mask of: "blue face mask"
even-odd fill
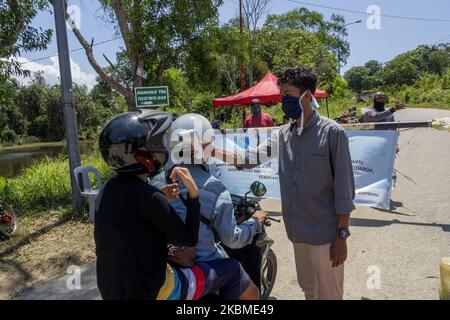
[[[302,114],[302,110],[300,104],[300,98],[298,97],[284,96],[282,98],[282,109],[287,118],[291,119],[296,120],[300,118]]]
[[[256,116],[262,115],[261,114],[261,109],[259,105],[253,105],[252,108],[252,114]]]

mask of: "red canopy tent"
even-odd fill
[[[213,102],[213,107],[217,108],[225,106],[250,105],[253,99],[258,98],[261,104],[276,104],[281,102],[281,97],[277,83],[277,78],[272,72],[268,72],[261,81],[254,86],[238,94],[231,96],[222,98],[214,99]],[[317,99],[325,99],[329,96],[326,91],[317,89],[314,95]]]

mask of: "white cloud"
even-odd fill
[[[23,69],[29,70],[31,73],[41,71],[43,72],[43,76],[47,82],[52,84],[59,83],[59,63],[58,58],[58,56],[50,57],[52,64],[42,64],[35,62],[31,62],[27,59],[23,57],[19,57],[18,61],[23,64]],[[92,73],[87,73],[82,71],[80,65],[70,58],[72,77],[73,82],[79,85],[86,85],[89,90],[96,84],[96,74]],[[25,78],[21,77],[18,77],[18,80],[24,84],[28,84],[31,80],[29,77]]]

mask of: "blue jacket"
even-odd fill
[[[230,193],[219,180],[212,176],[200,165],[182,165],[189,170],[199,190],[199,198],[201,206],[200,211],[203,216],[213,223],[222,243],[229,247],[234,249],[241,248],[251,243],[260,226],[259,220],[252,218],[238,226],[234,216],[234,209]],[[196,261],[208,261],[227,257],[225,251],[215,242],[213,230],[201,221],[199,232],[199,239],[196,249]],[[186,216],[186,208],[181,200],[178,199],[170,203],[180,217],[184,220]],[[160,188],[167,184],[165,178],[165,171],[149,181],[153,186]],[[187,192],[183,184],[180,182],[180,191],[182,196],[186,197]]]

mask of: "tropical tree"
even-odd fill
[[[375,60],[372,60],[367,62],[364,66],[354,67],[349,70],[345,73],[344,77],[347,81],[350,88],[355,92],[359,93],[365,90],[372,90],[384,86],[383,67],[381,63]]]
[[[257,60],[255,49],[256,41],[256,33],[260,21],[267,12],[271,0],[243,0],[243,9],[245,26],[248,31],[248,38],[249,44],[248,48],[249,52],[248,71],[249,77],[249,83],[251,87],[253,85],[254,65]]]
[[[21,65],[17,59],[22,52],[28,52],[38,50],[44,50],[51,41],[52,30],[33,27],[30,23],[39,10],[43,10],[47,8],[48,2],[44,0],[1,0],[0,6],[0,83],[8,80],[11,75],[20,76],[29,76],[30,72],[23,69]]]
[[[265,61],[269,70],[279,71],[287,67],[302,65],[314,68],[319,78],[321,86],[330,86],[334,81],[337,75],[337,64],[336,57],[328,50],[317,36],[306,31],[293,29],[273,29],[265,27],[258,31],[258,53],[262,60]]]
[[[407,55],[399,55],[388,63],[384,71],[384,79],[388,85],[392,85],[399,86],[406,84],[407,85],[413,84],[419,77],[419,70],[416,65],[411,62]]]
[[[72,30],[79,41],[84,48],[88,59],[90,63],[99,76],[115,90],[125,97],[130,110],[135,109],[134,88],[140,86],[159,83],[166,69],[170,67],[176,67],[180,60],[180,54],[189,47],[193,38],[197,35],[208,25],[217,23],[218,9],[223,0],[155,0],[143,1],[121,0],[100,0],[107,21],[113,24],[122,36],[125,46],[124,52],[121,53],[124,60],[128,63],[131,74],[131,85],[122,84],[98,64],[93,53],[93,40],[89,43],[67,14],[67,17],[73,25]]]
[[[345,65],[350,54],[350,45],[344,39],[348,34],[345,24],[345,20],[342,16],[334,14],[327,21],[322,14],[314,11],[311,11],[303,7],[278,15],[274,14],[268,15],[267,19],[264,26],[271,29],[286,29],[303,30],[311,33],[317,35],[326,48],[333,52],[336,56],[339,63]]]

